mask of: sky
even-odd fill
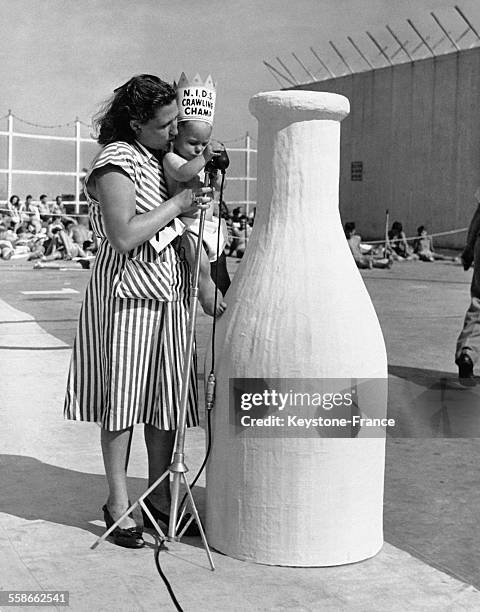
[[[346,71],[328,43],[331,39],[356,70],[365,65],[345,38],[350,35],[377,66],[385,64],[364,32],[369,31],[392,51],[396,46],[384,26],[388,24],[412,44],[416,37],[405,21],[409,18],[434,41],[442,35],[429,13],[433,10],[454,33],[459,34],[466,28],[452,6],[457,3],[480,31],[480,2],[473,0],[211,0],[17,0],[0,0],[0,118],[10,109],[19,118],[38,124],[59,125],[79,118],[88,125],[99,105],[119,85],[136,73],[153,73],[169,81],[177,80],[183,70],[191,77],[198,71],[204,79],[210,72],[217,83],[217,105],[214,136],[227,143],[244,137],[247,131],[254,137],[256,133],[256,121],[248,112],[248,101],[255,93],[279,89],[280,85],[263,64],[263,59],[279,68],[276,57],[281,57],[301,82],[307,75],[291,56],[293,51],[316,76],[327,76],[310,51],[311,45],[337,75]],[[37,152],[24,143],[16,149],[19,165],[28,157],[30,165],[51,167],[51,156],[68,158],[44,143]],[[42,130],[51,134],[73,133],[70,126],[67,130]],[[0,141],[0,161],[5,155],[5,137]],[[472,35],[465,38],[465,47],[476,40]],[[15,129],[32,130],[17,121]],[[83,126],[81,135],[88,136],[89,130]],[[0,123],[0,129],[7,129],[4,118]],[[85,151],[85,165],[91,153]]]

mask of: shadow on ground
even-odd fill
[[[386,541],[406,551],[434,567],[478,588],[480,583],[477,569],[480,565],[480,538],[477,515],[480,504],[480,489],[477,476],[480,459],[480,446],[476,438],[480,436],[480,387],[463,387],[454,373],[444,371],[392,365],[389,369],[389,416],[396,419],[396,427],[388,433],[387,445],[386,474],[384,504],[384,528]]]
[[[80,472],[45,463],[31,457],[4,454],[0,456],[0,468],[2,475],[2,487],[9,495],[3,495],[0,500],[0,512],[31,521],[45,521],[79,528],[99,537],[104,531],[105,527],[91,523],[99,520],[103,521],[101,507],[105,503],[106,489],[105,476]],[[145,479],[129,477],[128,482],[130,491],[138,496],[145,490],[146,483]],[[197,507],[202,508],[205,495],[205,487],[195,486],[195,498]],[[188,543],[194,546],[202,546],[200,539],[187,538]]]
[[[392,365],[389,369],[389,395],[388,416],[395,419],[395,427],[389,429],[389,436],[403,438],[473,438],[480,437],[480,386],[467,387],[460,384],[456,375],[450,372]]]

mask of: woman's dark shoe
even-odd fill
[[[123,547],[136,549],[141,548],[146,544],[142,537],[142,532],[138,527],[134,527],[126,529],[123,529],[117,526],[110,534],[116,544]],[[106,504],[102,508],[107,529],[111,527],[115,522],[110,514]]]
[[[164,524],[168,531],[170,516],[162,512],[155,507],[147,497],[143,501],[156,521]],[[197,523],[192,521],[183,535],[190,537],[199,536],[200,532]],[[191,514],[186,514],[183,518],[177,530],[179,534],[190,518]],[[148,515],[142,509],[144,524],[147,527],[154,527]]]

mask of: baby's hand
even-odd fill
[[[207,163],[212,159],[219,156],[225,149],[224,145],[217,141],[213,140],[208,143],[203,152],[204,158]]]
[[[206,164],[210,161],[215,157],[219,155],[219,152],[214,151],[212,143],[208,143],[205,148],[203,152],[203,154]]]
[[[220,142],[215,140],[211,140],[209,144],[211,145],[214,152],[218,155],[223,151],[225,150],[225,146]]]

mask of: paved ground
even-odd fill
[[[480,610],[480,542],[477,510],[480,504],[478,418],[479,391],[458,386],[452,352],[468,301],[469,273],[450,263],[423,264],[410,262],[395,265],[391,271],[365,271],[363,275],[382,324],[389,357],[389,412],[400,424],[396,437],[388,438],[385,492],[385,545],[381,553],[369,561],[337,568],[281,568],[245,563],[214,553],[217,572],[209,572],[204,551],[197,539],[186,539],[161,557],[164,568],[185,611],[210,610],[356,610]],[[72,610],[174,610],[169,597],[155,570],[152,547],[128,552],[107,542],[93,552],[88,548],[103,529],[99,509],[104,502],[105,486],[96,425],[63,422],[61,415],[66,369],[81,297],[90,272],[71,268],[64,270],[32,270],[29,264],[13,262],[0,265],[0,417],[0,587],[4,590],[70,589]],[[143,491],[146,460],[140,433],[134,439],[130,476],[132,492]],[[193,472],[200,463],[204,448],[203,429],[197,428],[187,435],[187,460]],[[198,342],[203,351],[210,327],[203,314],[198,321]],[[202,479],[196,494],[202,509],[205,483]],[[58,291],[62,293],[23,293],[27,291]],[[232,273],[237,264],[230,260]]]

